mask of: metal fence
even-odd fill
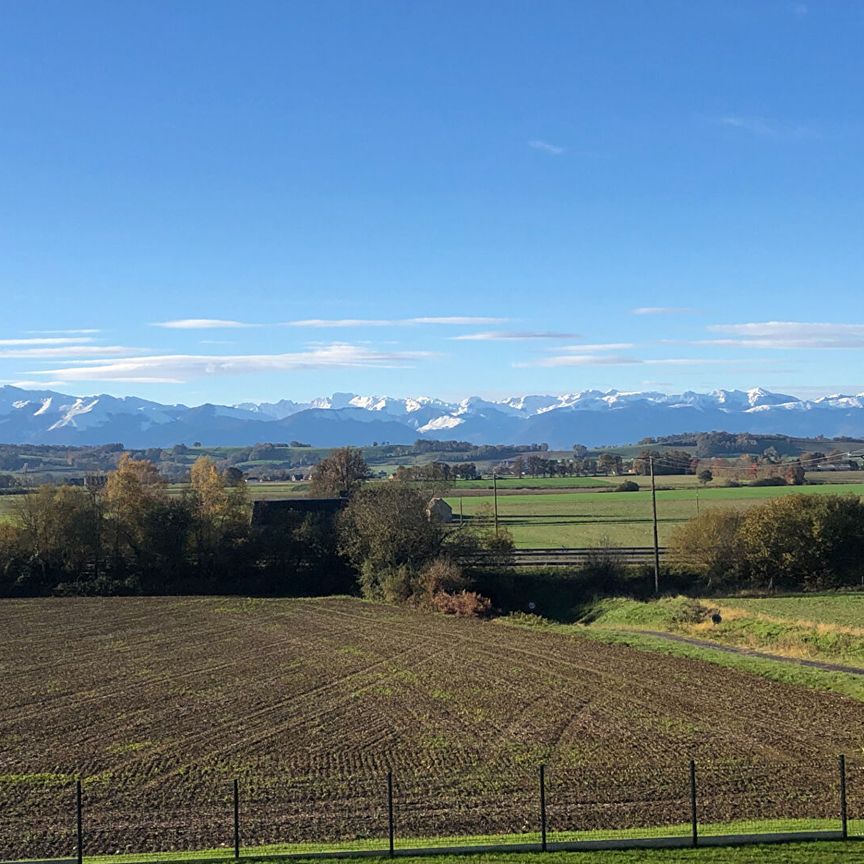
[[[116,778],[98,775],[78,780],[63,774],[0,775],[0,860],[59,859],[78,861],[104,856],[111,862],[152,860],[154,856],[226,859],[271,855],[303,857],[323,855],[434,853],[443,851],[576,849],[639,846],[689,846],[804,839],[864,838],[864,761],[841,758],[823,765],[790,759],[754,764],[711,762],[653,765],[524,766],[500,770],[480,765],[448,771],[446,764],[411,770],[373,771],[361,776],[317,771],[298,776],[248,773],[233,781],[214,776],[205,768],[189,768],[162,775]]]

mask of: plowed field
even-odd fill
[[[756,818],[836,819],[837,753],[860,754],[864,738],[864,704],[840,696],[784,685],[718,666],[555,634],[435,616],[347,599],[292,600],[72,598],[2,602],[0,611],[0,858],[68,855],[75,847],[74,777],[84,777],[85,842],[89,853],[219,847],[232,843],[231,780],[240,780],[243,844],[386,837],[385,772],[394,771],[397,825],[401,837],[531,831],[537,828],[537,765],[547,763],[550,831],[678,825],[689,819],[688,759],[699,765],[701,817],[706,821]],[[854,760],[850,772],[850,805],[856,817],[864,787]]]

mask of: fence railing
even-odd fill
[[[578,547],[522,548],[514,549],[512,553],[512,566],[578,566],[600,560],[633,565],[654,563],[654,547]],[[659,547],[659,558],[669,558],[669,550],[665,547]]]
[[[390,856],[447,852],[689,846],[809,839],[864,838],[864,762],[849,763],[842,755],[835,763],[781,760],[752,765],[689,761],[678,765],[562,765],[495,771],[480,766],[454,773],[431,765],[427,771],[390,771],[360,776],[311,773],[289,776],[248,774],[233,780],[216,780],[205,768],[119,780],[99,775],[78,779],[56,774],[0,775],[0,860],[50,859],[122,862],[182,859],[225,860],[267,856],[289,857]]]

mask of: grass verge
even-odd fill
[[[645,602],[619,598],[600,600],[591,609],[585,622],[597,627],[652,629],[711,641],[730,646],[758,650],[798,659],[821,660],[855,666],[864,666],[864,629],[859,625],[864,618],[864,595],[857,593],[773,598],[710,598],[697,601],[683,597],[671,597]],[[722,620],[719,624],[713,624],[709,616],[702,620],[693,617],[695,610],[720,612]]]
[[[625,645],[638,650],[688,658],[758,675],[782,683],[806,687],[811,689],[834,692],[864,702],[864,677],[846,673],[826,671],[772,660],[726,652],[719,648],[703,647],[669,641],[660,637],[636,631],[623,631],[579,624],[558,624],[535,616],[515,615],[495,620],[503,625],[546,629],[579,638],[590,638],[607,643]]]
[[[746,820],[718,823],[707,823],[699,826],[700,836],[718,836],[739,834],[832,831],[840,830],[839,820],[813,819],[777,819],[773,820]],[[314,854],[324,852],[386,851],[387,837],[328,843],[290,843],[241,848],[241,857],[246,860],[282,855]],[[691,833],[689,822],[662,826],[613,830],[549,831],[547,838],[550,844],[597,840],[620,840],[686,837]],[[540,843],[540,832],[528,833],[396,838],[396,849],[408,849]],[[224,846],[216,848],[173,852],[131,853],[85,856],[85,864],[157,864],[170,861],[199,860],[225,861],[233,859],[233,848]]]

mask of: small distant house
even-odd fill
[[[427,518],[431,521],[443,523],[450,523],[453,518],[452,508],[445,500],[439,497],[433,497],[430,501],[426,509]]]

